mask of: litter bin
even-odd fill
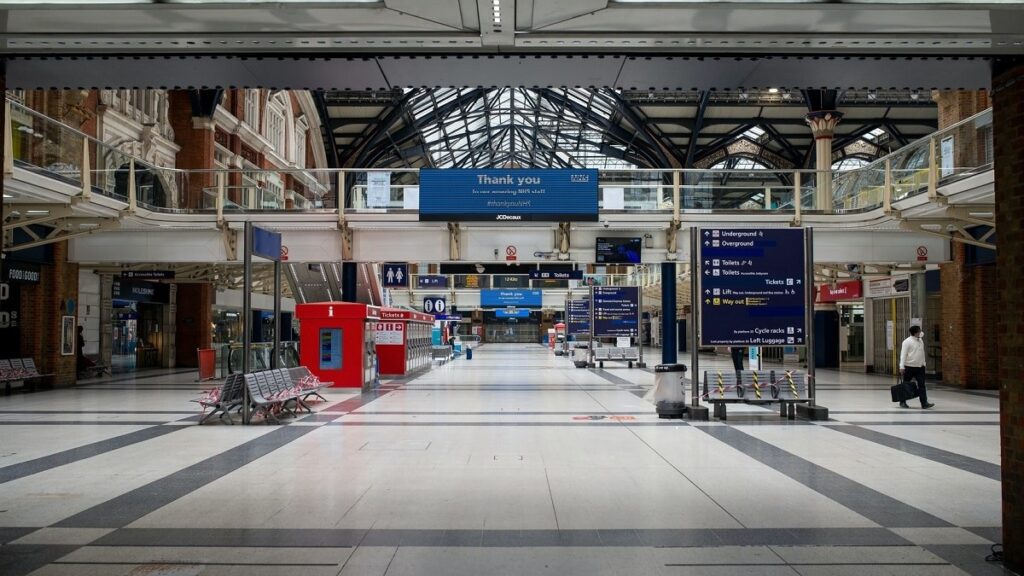
[[[583,368],[587,367],[589,360],[589,348],[587,344],[577,344],[575,348],[572,351],[572,361],[577,368]]]
[[[465,354],[466,356],[466,360],[472,360],[473,356],[473,351],[472,347],[467,346]]]
[[[655,380],[654,401],[659,418],[682,418],[686,411],[685,392],[685,378],[686,366],[682,364],[660,364],[655,367]]]

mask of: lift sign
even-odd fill
[[[400,322],[377,322],[374,334],[374,341],[376,345],[402,345],[404,342],[404,323]]]

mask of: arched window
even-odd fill
[[[268,100],[265,112],[266,117],[265,130],[264,134],[275,150],[283,156],[287,156],[286,151],[286,119],[285,102],[283,93],[277,93]]]
[[[294,163],[300,168],[305,168],[306,156],[306,148],[308,125],[305,117],[300,117],[296,122],[295,126],[294,149]]]
[[[243,120],[250,126],[256,128],[260,126],[259,118],[260,104],[259,89],[248,89],[244,91],[244,116]]]

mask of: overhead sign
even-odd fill
[[[423,311],[428,314],[445,314],[447,310],[446,302],[446,298],[442,297],[425,297],[423,300]]]
[[[32,284],[36,284],[40,283],[41,275],[41,269],[38,264],[8,260],[3,262],[3,281],[6,282]]]
[[[435,314],[435,320],[444,321],[462,321],[462,316],[458,314]]]
[[[838,283],[834,285],[823,284],[819,286],[818,295],[818,302],[825,303],[854,300],[859,300],[863,296],[862,286],[862,282],[858,280]]]
[[[439,275],[420,275],[417,279],[417,284],[419,288],[443,288],[447,287],[447,276]]]
[[[119,300],[141,302],[166,303],[170,303],[170,285],[143,281],[134,281],[115,279],[112,285],[112,299]]]
[[[507,222],[530,221],[598,221],[598,171],[591,169],[421,169],[419,173],[420,187],[419,219],[423,221],[490,221]]]
[[[511,318],[528,318],[530,315],[530,310],[526,309],[507,309],[505,310],[496,310],[495,314],[496,318],[500,318],[504,319]]]
[[[875,298],[893,296],[909,293],[910,289],[910,279],[909,275],[896,276],[877,278],[865,280],[866,287],[865,292],[865,296],[869,298]]]
[[[382,267],[382,284],[384,288],[408,287],[408,264],[404,263],[384,263]]]
[[[580,299],[578,300],[570,300],[567,302],[566,319],[566,328],[568,334],[585,334],[590,332],[590,299]]]
[[[269,230],[253,226],[253,244],[251,252],[254,256],[262,257],[268,260],[276,261],[280,259],[282,252],[282,243],[281,234]]]
[[[600,338],[609,337],[639,337],[640,312],[639,303],[640,293],[638,287],[605,287],[595,286],[592,293],[594,311],[592,329],[594,337]]]
[[[158,280],[175,279],[175,272],[168,270],[148,270],[146,271],[121,271],[121,278],[127,279],[150,280]]]
[[[800,229],[703,229],[700,233],[698,257],[700,261],[701,346],[765,346],[804,345],[806,336],[806,290],[810,289],[805,274],[804,230]]]
[[[529,274],[531,279],[538,280],[546,280],[550,279],[557,280],[581,280],[583,277],[583,270],[576,270],[561,272],[555,272],[539,270],[531,270]]]
[[[480,303],[481,307],[503,308],[508,306],[532,308],[538,308],[542,306],[542,290],[508,290],[484,289],[480,291]]]

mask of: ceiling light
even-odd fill
[[[876,100],[877,98],[877,94],[873,91],[869,92],[868,92],[867,96],[868,100]]]
[[[49,214],[49,210],[28,210],[27,209],[26,214],[33,215],[42,215]]]
[[[772,87],[768,89],[768,92],[771,94],[776,94],[779,92],[779,88],[773,87]]]
[[[916,101],[917,100],[921,97],[920,96],[919,92],[915,91],[911,93],[910,97],[911,99]]]
[[[3,198],[12,198],[15,196],[5,193],[3,194]]]
[[[500,17],[496,16],[494,19],[494,23],[496,24],[500,24],[501,20]]]

